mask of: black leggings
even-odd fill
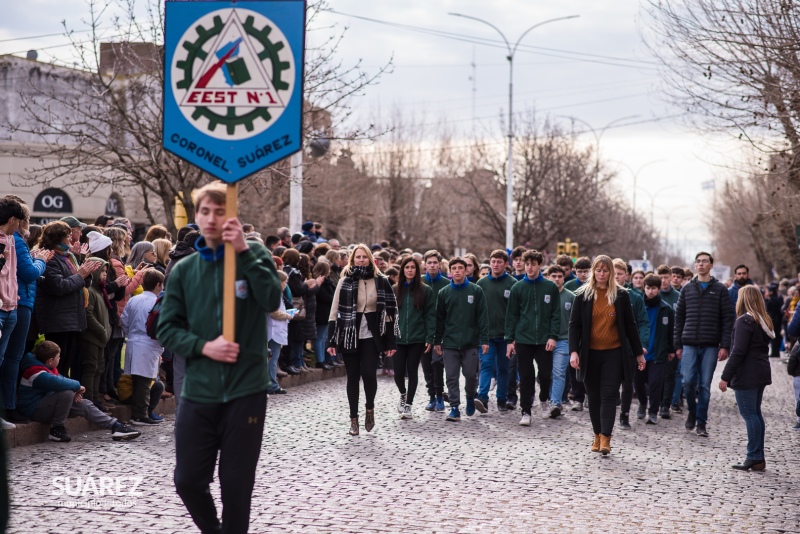
[[[629,416],[630,409],[632,402],[633,395],[634,381],[625,381],[623,378],[621,392],[620,415],[623,416]],[[637,365],[636,360],[632,359],[628,362],[631,372],[631,376],[634,376],[637,371]],[[637,389],[637,398],[639,393]]]
[[[366,409],[373,409],[377,388],[377,366],[379,357],[376,345],[372,338],[358,340],[356,353],[345,353],[343,357],[346,369],[347,379],[347,394],[351,418],[358,418],[359,389],[359,380],[363,381],[366,400]]]
[[[393,357],[394,371],[395,375],[394,378],[397,386],[401,394],[406,393],[406,404],[412,405],[418,384],[418,370],[425,345],[424,343],[416,343],[405,345],[397,345],[397,349]],[[408,377],[408,388],[406,392],[405,378],[406,374]]]
[[[616,404],[623,375],[622,361],[623,357],[621,348],[606,350],[589,350],[588,366],[584,380],[584,384],[589,402],[589,413],[594,433],[611,436],[616,416]]]

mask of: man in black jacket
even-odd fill
[[[687,401],[688,416],[685,425],[686,430],[696,429],[697,436],[708,437],[706,426],[711,383],[717,362],[727,360],[731,342],[731,335],[735,314],[727,289],[723,284],[709,274],[713,265],[713,258],[709,253],[699,252],[695,259],[696,276],[681,291],[677,306],[675,322],[674,344],[678,358],[682,359],[681,366],[684,389]],[[695,392],[699,385],[699,393]]]

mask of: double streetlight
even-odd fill
[[[508,122],[508,156],[506,174],[507,183],[506,200],[506,248],[510,251],[513,247],[513,224],[514,220],[513,205],[513,139],[514,135],[512,109],[513,111],[513,58],[522,39],[530,32],[536,28],[549,23],[564,20],[578,18],[578,15],[554,18],[536,24],[525,30],[512,47],[505,35],[499,28],[485,20],[475,17],[458,13],[448,13],[450,15],[478,21],[491,27],[500,35],[507,48],[508,55],[506,57],[509,63],[509,99]]]

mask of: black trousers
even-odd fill
[[[651,361],[646,364],[645,370],[640,371],[637,369],[635,376],[637,398],[640,406],[647,406],[649,398],[649,406],[648,413],[655,415],[657,414],[661,405],[663,392],[665,370],[668,362],[662,362],[658,363]]]
[[[509,378],[507,398],[507,403],[516,404],[518,400],[517,390],[518,388],[518,357],[517,352],[513,353],[509,362]],[[496,356],[500,358],[500,355]]]
[[[676,357],[670,361],[664,362],[663,365],[664,366],[661,405],[667,408],[669,408],[672,402],[673,392],[675,387],[677,370],[680,360]]]
[[[425,348],[425,343],[415,343],[406,345],[397,345],[396,351],[393,357],[394,373],[395,382],[401,394],[406,392],[406,403],[410,405],[413,404],[413,400],[418,386],[418,371],[422,355]],[[408,386],[406,390],[405,377],[408,376]]]
[[[616,416],[616,403],[619,393],[620,386],[623,379],[623,371],[622,364],[623,356],[621,348],[606,350],[590,350],[584,383],[589,402],[589,414],[594,433],[611,436]]]
[[[630,411],[631,402],[632,403],[634,380],[626,381],[623,379],[621,391],[621,395],[620,416],[628,416]],[[632,377],[636,371],[637,373],[637,363],[635,359],[631,359],[627,363],[630,368],[630,374]],[[638,393],[638,384],[637,387],[637,395]]]
[[[433,361],[433,348],[426,353],[422,353],[421,362],[428,395],[431,400],[443,395],[444,379],[444,368],[443,361]]]
[[[516,348],[520,379],[520,405],[522,413],[530,414],[535,390],[536,373],[533,364],[535,360],[539,370],[539,380],[540,386],[539,399],[542,403],[549,399],[550,385],[552,377],[552,368],[553,352],[545,350],[545,345],[533,345],[516,343]]]
[[[176,462],[174,481],[178,493],[196,525],[203,534],[218,533],[235,534],[248,532],[252,492],[255,480],[255,474],[261,448],[267,404],[267,392],[260,392],[223,403],[204,404],[182,399],[175,426]],[[208,487],[213,478],[218,451],[219,455],[219,478],[223,510],[221,524],[218,518],[215,503]]]
[[[780,326],[774,330],[775,338],[770,341],[771,351],[770,356],[776,358],[780,356],[780,348],[782,339],[780,331]]]
[[[45,334],[46,340],[56,343],[61,351],[60,356],[60,361],[58,367],[58,371],[60,375],[80,381],[82,371],[80,345],[80,332],[59,332]]]
[[[584,383],[577,380],[576,370],[570,365],[568,368],[568,375],[570,379],[571,388],[570,391],[574,401],[584,403],[586,396],[586,392],[585,388]]]
[[[150,393],[152,378],[136,375],[131,375],[133,388],[132,399],[132,418],[147,418],[151,399]]]
[[[358,411],[360,382],[363,381],[366,400],[366,409],[374,409],[374,401],[377,390],[377,367],[379,355],[376,344],[372,338],[357,340],[357,349],[355,353],[345,353],[343,357],[346,369],[347,379],[347,386],[346,386],[351,418],[358,418]]]

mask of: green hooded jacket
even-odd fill
[[[198,253],[185,258],[170,272],[159,317],[157,336],[161,345],[187,358],[182,396],[191,401],[201,403],[223,403],[255,393],[267,391],[271,386],[268,371],[267,326],[267,314],[279,308],[281,293],[280,284],[271,254],[262,244],[248,241],[249,250],[236,255],[235,340],[240,349],[237,361],[231,364],[216,361],[201,354],[204,345],[222,334],[222,314],[224,259],[224,248],[221,244],[215,251],[205,246],[205,241],[202,237],[197,243]]]

